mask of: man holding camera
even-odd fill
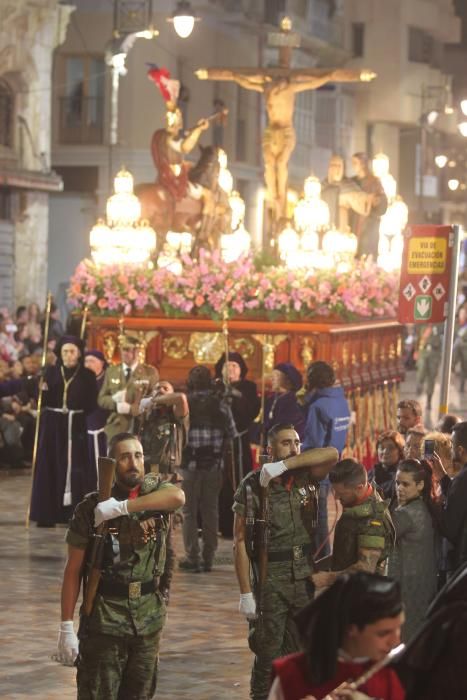
[[[225,442],[237,434],[230,406],[213,383],[209,368],[198,364],[190,371],[187,383],[188,390],[187,395],[190,418],[190,427],[186,446],[183,452],[181,473],[183,478],[182,487],[185,493],[183,534],[186,558],[179,563],[180,569],[197,573],[201,572],[201,556],[198,537],[198,513],[201,517],[203,547],[202,558],[204,572],[211,572],[217,544],[218,522],[218,499],[222,483],[223,453]]]
[[[312,572],[313,537],[317,524],[318,481],[325,477],[339,457],[334,447],[312,449],[300,454],[300,439],[292,424],[277,424],[268,431],[268,457],[272,460],[259,471],[250,472],[242,481],[234,497],[234,562],[240,589],[239,611],[244,614],[249,622],[249,647],[255,655],[251,677],[250,696],[253,700],[265,700],[268,695],[273,660],[286,654],[298,651],[300,647],[293,617],[309,600],[313,592],[309,578]]]

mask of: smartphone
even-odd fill
[[[435,452],[435,440],[430,439],[426,439],[424,443],[424,457],[428,459],[432,458]]]

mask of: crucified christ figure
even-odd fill
[[[308,90],[314,90],[329,82],[350,82],[369,81],[376,77],[376,73],[366,70],[339,68],[291,69],[287,66],[279,66],[266,69],[239,69],[235,70],[219,68],[201,69],[195,73],[200,80],[233,81],[245,89],[259,92],[264,94],[268,122],[262,138],[264,166],[264,175],[269,203],[276,221],[286,216],[288,169],[288,162],[296,144],[296,137],[293,121],[296,94]]]

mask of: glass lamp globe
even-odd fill
[[[381,178],[389,173],[389,159],[387,155],[383,153],[379,153],[375,155],[372,161],[372,167],[373,173],[376,177]]]
[[[321,184],[318,178],[314,176],[310,176],[304,180],[304,193],[305,199],[316,199],[320,197],[321,191]]]
[[[295,230],[288,224],[281,232],[279,235],[278,240],[279,253],[282,260],[286,260],[286,258],[294,253],[298,250],[299,246],[299,236]]]

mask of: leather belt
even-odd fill
[[[270,551],[268,553],[268,561],[270,562],[293,561],[297,561],[303,558],[307,555],[311,553],[313,549],[311,543],[301,545],[297,545],[288,550]]]
[[[107,581],[101,580],[98,587],[98,593],[105,596],[133,599],[137,599],[144,595],[155,592],[158,588],[159,582],[159,578],[155,578],[144,582],[138,581],[133,581],[127,584],[119,582]]]

